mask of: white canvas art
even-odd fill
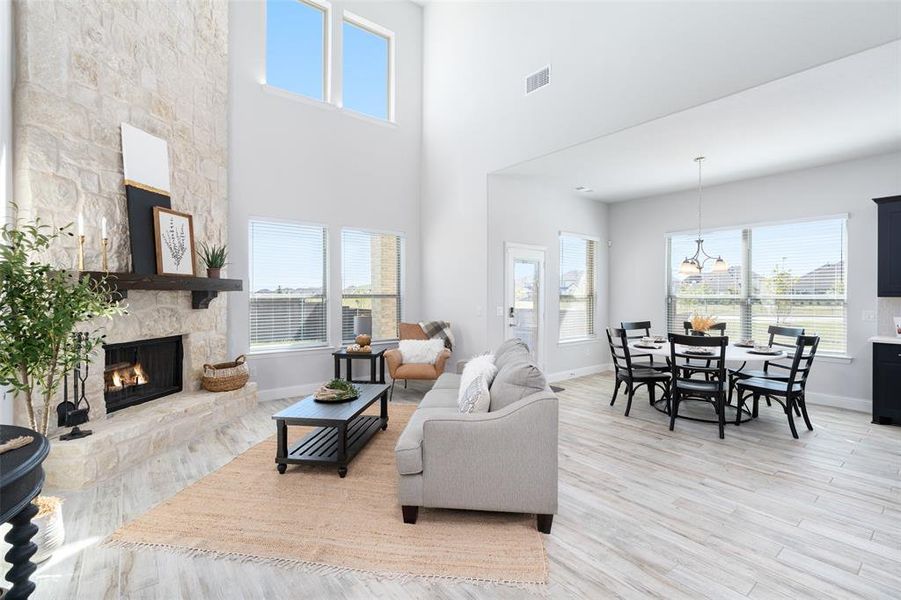
[[[192,219],[191,215],[169,210],[161,207],[154,207],[154,223],[156,240],[157,274],[194,276],[194,239]]]
[[[168,152],[168,146],[166,141],[153,135],[126,123],[122,123],[121,128],[124,174],[124,178],[127,184],[135,184],[153,189],[169,195],[171,193],[170,186]]]

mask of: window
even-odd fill
[[[266,37],[266,80],[269,85],[318,100],[326,101],[326,68],[327,18],[326,9],[319,5],[298,0],[267,0],[266,17],[267,26]]]
[[[404,240],[400,235],[345,229],[342,234],[342,341],[351,341],[355,338],[353,322],[355,316],[372,316],[372,340],[377,341],[398,339],[398,327],[402,312],[402,273]]]
[[[597,243],[595,239],[573,234],[560,234],[559,332],[559,341],[570,341],[589,338],[595,336],[595,326],[594,319],[596,303],[596,251]]]
[[[674,235],[669,238],[669,259],[668,326],[670,331],[682,332],[682,322],[695,313],[716,316],[727,323],[727,332],[737,337],[751,337],[761,342],[767,339],[767,328],[774,324],[805,328],[807,334],[821,336],[820,353],[843,355],[847,350],[846,259],[846,218],[839,217],[813,221],[756,226],[703,234],[708,251],[722,254],[730,266],[726,273],[715,273],[705,270],[702,274],[685,276],[678,273],[680,261],[695,251],[694,235]]]
[[[391,120],[391,76],[392,34],[355,16],[346,14],[343,26],[343,106],[351,110],[383,120]]]
[[[250,221],[250,344],[251,350],[292,347],[319,347],[328,345],[327,322],[327,231],[323,226],[259,221]]]

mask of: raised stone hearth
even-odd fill
[[[94,435],[75,440],[61,441],[57,438],[52,440],[50,454],[44,463],[47,487],[54,489],[78,489],[102,480],[113,478],[164,449],[190,440],[202,432],[208,432],[251,411],[257,405],[257,386],[251,382],[242,389],[230,392],[214,393],[203,391],[178,393],[159,400],[121,410],[100,421],[89,423],[82,427],[94,430]]]

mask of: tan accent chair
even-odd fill
[[[396,380],[403,379],[405,389],[409,380],[435,381],[444,372],[445,364],[451,354],[450,350],[446,348],[439,354],[434,364],[420,363],[404,364],[400,350],[395,348],[385,352],[385,357],[390,375],[392,379],[391,394],[392,398]],[[425,340],[429,339],[417,323],[399,323],[399,340]]]

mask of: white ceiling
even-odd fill
[[[705,154],[704,184],[717,184],[901,149],[901,41],[896,41],[708,103],[558,151],[499,171],[503,174],[548,178],[568,190],[582,185],[595,190],[587,196],[607,202],[627,200],[687,189],[696,185],[697,172],[693,157]]]

